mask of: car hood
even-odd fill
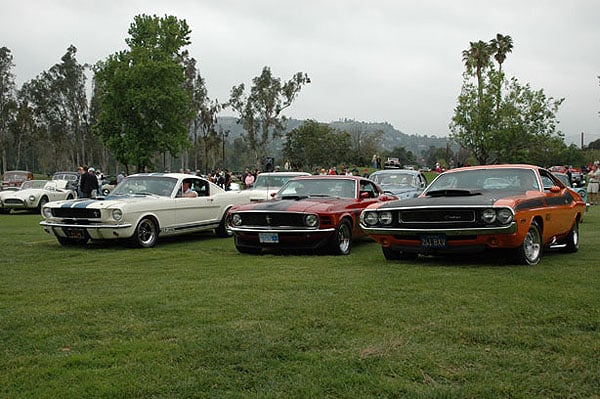
[[[352,199],[328,198],[311,198],[307,199],[295,200],[289,199],[282,200],[276,199],[254,204],[244,205],[235,208],[236,211],[260,211],[283,212],[327,212],[334,208],[339,208],[344,207],[344,203],[350,204],[356,201]]]
[[[513,204],[519,200],[519,198],[526,199],[525,195],[513,192],[505,192],[501,193],[495,192],[490,192],[483,190],[478,191],[464,192],[460,194],[456,191],[449,191],[444,195],[426,196],[422,196],[415,198],[393,201],[381,205],[380,208],[413,207],[432,207],[455,206],[485,206],[498,205],[501,203],[505,205]],[[528,195],[527,198],[534,198],[539,197],[536,195]]]
[[[25,189],[23,190],[12,191],[6,192],[2,192],[1,198],[5,199],[8,198],[27,198],[31,195],[39,196],[44,190],[42,189]]]
[[[108,196],[103,199],[86,199],[88,198],[81,199],[51,202],[49,206],[56,207],[90,208],[95,209],[121,207],[133,203],[137,203],[153,201],[164,201],[169,199],[168,197],[164,197],[147,195],[133,195],[131,196]]]

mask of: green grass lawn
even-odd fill
[[[117,245],[89,245],[83,248],[63,248],[39,226],[40,215],[20,213],[0,216],[1,269],[0,277],[0,398],[249,398],[600,398],[600,209],[591,208],[581,226],[582,246],[577,254],[547,253],[537,267],[504,265],[493,257],[463,259],[422,258],[410,263],[386,262],[378,245],[368,241],[357,243],[350,256],[276,255],[251,256],[238,254],[232,241],[207,234],[161,241],[155,249],[132,249]]]

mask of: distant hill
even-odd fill
[[[332,127],[336,129],[350,132],[355,131],[359,131],[370,133],[378,131],[382,131],[384,136],[382,145],[385,150],[389,151],[397,147],[403,147],[418,156],[425,150],[431,147],[445,147],[448,143],[448,138],[446,137],[411,135],[406,134],[396,129],[390,124],[386,122],[363,122],[347,119],[327,123]],[[237,117],[218,117],[218,126],[224,130],[229,132],[228,140],[231,141],[236,138],[242,136],[245,132],[241,125],[237,123]],[[306,120],[289,119],[287,123],[287,131],[291,131],[303,124]],[[280,151],[282,146],[281,140],[276,140],[272,146],[272,150]]]

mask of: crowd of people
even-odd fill
[[[232,184],[238,184],[239,188],[246,189],[253,187],[256,177],[261,172],[257,169],[246,168],[241,174],[237,175],[226,169],[218,168],[210,173],[202,176],[219,186],[228,191],[232,189]],[[80,166],[78,169],[80,176],[78,183],[78,194],[80,198],[93,198],[100,194],[106,178],[102,171],[89,166]],[[600,161],[596,161],[584,167],[582,171],[587,177],[587,189],[590,205],[598,205],[600,193]],[[312,172],[316,175],[351,175],[367,177],[369,174],[369,170],[365,168],[361,173],[356,165],[349,167],[343,164],[339,168],[336,166],[325,168],[317,168]],[[118,185],[124,178],[126,173],[122,172],[117,175],[116,182]],[[292,167],[290,162],[286,161],[284,165],[284,170],[298,170]],[[378,156],[374,155],[373,160],[373,166],[380,166],[380,160]],[[184,173],[195,174],[188,169],[179,171]],[[273,171],[277,172],[280,171],[280,166],[276,166]],[[195,175],[201,175],[200,171],[196,171]]]

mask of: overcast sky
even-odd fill
[[[118,51],[127,49],[125,41],[134,16],[141,14],[162,16],[171,15],[186,20],[192,31],[189,49],[206,81],[210,97],[225,103],[233,86],[243,82],[248,86],[266,65],[285,82],[296,72],[306,72],[313,82],[304,88],[286,116],[328,122],[346,118],[369,122],[388,122],[406,134],[446,136],[462,83],[462,51],[468,48],[471,41],[489,41],[498,33],[512,36],[514,47],[502,67],[508,77],[516,77],[522,85],[529,83],[534,90],[543,89],[547,97],[566,98],[557,116],[567,141],[579,144],[582,131],[586,143],[600,138],[600,22],[600,0],[516,0],[494,1],[472,0],[369,0],[153,0],[88,1],[84,0],[4,0],[0,12],[0,45],[10,49],[14,58],[16,81],[18,86],[58,63],[71,44],[78,49],[77,58],[80,63],[95,63]]]

